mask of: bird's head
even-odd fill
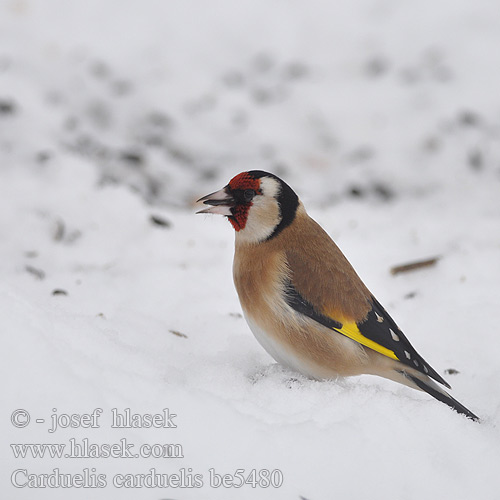
[[[258,242],[268,240],[277,235],[293,221],[299,204],[299,199],[293,190],[283,181],[273,174],[262,171],[255,170],[243,172],[234,177],[224,188],[201,198],[198,201],[211,206],[196,213],[205,213],[218,214],[226,216],[236,231],[238,240],[249,242]]]

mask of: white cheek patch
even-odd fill
[[[245,228],[236,233],[237,240],[241,242],[251,243],[255,243],[266,240],[273,232],[280,221],[280,211],[277,199],[280,187],[277,181],[271,178],[262,178],[260,187],[263,193],[255,196],[249,211],[246,223]]]
[[[280,189],[279,183],[275,179],[268,177],[262,177],[260,184],[260,188],[264,197],[274,198],[276,200],[278,197]]]

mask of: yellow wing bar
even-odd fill
[[[342,328],[334,328],[335,330],[353,340],[392,359],[399,360],[399,359],[392,350],[382,346],[367,337],[363,336],[355,322],[347,322],[342,325]]]

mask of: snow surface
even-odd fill
[[[395,0],[327,1],[72,1],[1,0],[0,13],[0,303],[2,331],[2,499],[308,499],[498,499],[500,460],[500,335],[500,98],[500,10],[497,2],[485,0],[399,2]],[[334,381],[312,381],[276,365],[254,339],[241,316],[231,277],[233,230],[221,217],[194,216],[194,199],[223,186],[234,174],[253,167],[280,174],[298,192],[312,216],[334,237],[377,298],[386,306],[420,353],[454,386],[452,394],[484,420],[476,425],[425,394],[370,376]],[[77,489],[15,489],[11,484],[11,471],[78,473],[92,467],[110,479],[117,473],[177,472],[185,468],[204,476],[202,489]],[[97,443],[181,443],[185,458],[14,459],[9,443],[66,443],[73,437]],[[207,484],[210,467],[222,474],[258,469],[282,469],[285,483],[279,488],[214,489]],[[176,414],[176,429],[110,429],[110,409],[131,408],[134,413],[159,413],[165,408]],[[88,413],[99,407],[104,410],[100,428],[47,430],[54,407],[63,414]],[[436,267],[392,277],[390,266],[439,254]],[[27,409],[33,418],[28,428],[14,428],[9,419],[14,409]],[[166,221],[164,226],[151,222],[151,215]]]

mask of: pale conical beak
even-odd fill
[[[231,211],[231,207],[235,206],[235,201],[233,197],[226,191],[227,187],[226,187],[218,191],[205,196],[196,201],[198,202],[202,202],[206,205],[212,205],[212,206],[203,210],[196,212],[198,214],[203,214],[207,213],[212,214],[218,214],[222,215],[229,216],[233,215]]]

